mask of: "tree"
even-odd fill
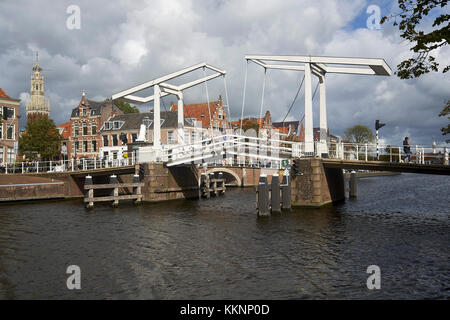
[[[436,60],[430,53],[435,50],[449,44],[450,40],[450,14],[446,13],[438,14],[434,19],[431,28],[426,28],[427,31],[416,29],[425,17],[434,9],[434,13],[438,13],[436,9],[443,8],[447,5],[448,0],[398,0],[398,4],[401,12],[399,13],[386,16],[381,19],[381,23],[394,19],[393,25],[398,27],[401,32],[401,37],[414,44],[410,50],[416,54],[415,57],[402,61],[397,67],[396,75],[402,79],[416,78],[431,71],[438,72],[439,63]],[[450,71],[450,64],[443,68],[442,73]],[[399,17],[401,22],[396,22]]]
[[[353,127],[349,128],[345,130],[344,135],[344,140],[345,142],[354,143],[366,143],[373,142],[374,140],[374,136],[372,132],[368,127],[361,125],[356,125]]]
[[[443,109],[439,115],[441,117],[447,116],[447,119],[450,120],[450,100],[448,100],[446,105]],[[441,128],[442,134],[445,135],[450,134],[450,124],[448,124],[447,127],[445,127]],[[450,139],[449,139],[445,141],[448,143],[450,142]]]
[[[130,105],[129,103],[118,100],[114,101],[114,103],[116,106],[126,114],[133,113],[139,113],[139,109],[136,107]],[[105,102],[109,102],[111,101],[110,97],[109,99],[106,99]]]
[[[37,154],[40,154],[40,158],[44,160],[50,160],[55,157],[60,153],[61,141],[62,138],[53,121],[45,117],[39,117],[32,122],[28,122],[26,126],[25,131],[19,139],[19,151],[21,155],[24,155],[33,160],[37,159]]]

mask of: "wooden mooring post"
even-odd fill
[[[101,202],[110,201],[112,202],[112,206],[117,207],[120,200],[134,200],[134,204],[138,204],[142,202],[142,188],[145,184],[143,182],[139,182],[139,175],[134,175],[132,183],[118,183],[117,176],[113,174],[110,178],[109,184],[93,184],[92,177],[86,175],[84,189],[86,190],[85,195],[84,202],[88,204],[86,204],[86,208],[93,208],[95,202]],[[110,189],[109,196],[94,196],[94,189]],[[119,188],[125,188],[128,187],[133,187],[133,193],[131,194],[119,195]]]
[[[219,173],[216,179],[214,173],[210,173],[209,176],[202,172],[200,179],[199,194],[199,198],[210,198],[212,194],[213,196],[224,195],[226,188],[225,184],[225,180],[223,177],[223,173]]]
[[[282,182],[280,185],[278,174],[273,174],[270,186],[268,183],[266,174],[261,174],[257,188],[256,193],[256,208],[258,216],[268,216],[272,213],[279,213],[283,210],[291,209],[291,195],[289,181],[289,177],[284,174]]]

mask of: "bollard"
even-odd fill
[[[133,195],[137,195],[140,196],[142,194],[141,191],[141,187],[139,186],[135,186],[137,187],[133,187]],[[135,174],[133,177],[133,183],[139,183],[140,181],[140,176]],[[135,199],[134,204],[140,204],[142,201],[143,200],[139,197],[137,198]]]
[[[261,174],[260,176],[259,183],[257,189],[257,210],[258,216],[268,216],[269,214],[269,192],[267,182],[267,178],[265,174]]]
[[[118,187],[113,187],[111,191],[111,196],[115,197],[114,198],[112,204],[113,207],[117,207],[119,203],[118,196]],[[118,184],[118,180],[116,174],[115,176],[114,174],[110,176],[110,184]]]
[[[445,148],[444,151],[444,165],[449,165],[449,153],[447,148]]]
[[[92,199],[94,198],[94,189],[89,189],[85,191],[85,197]],[[92,176],[89,175],[85,177],[85,185],[93,185],[93,181]],[[93,208],[94,204],[94,202],[93,201],[89,201],[86,205],[87,210],[88,209]]]
[[[199,190],[199,198],[202,198],[203,196],[207,197],[205,189],[207,184],[207,177],[205,173],[201,173],[200,183]]]
[[[280,191],[279,178],[278,174],[274,174],[272,177],[271,188],[271,212],[273,213],[277,213],[281,212],[280,201]]]
[[[282,208],[283,210],[287,210],[291,209],[291,195],[289,181],[289,176],[285,174],[286,175],[283,175],[281,186],[282,202]]]
[[[358,197],[357,196],[357,185],[356,172],[353,170],[350,175],[349,186],[349,197],[354,198]]]

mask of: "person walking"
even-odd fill
[[[409,137],[405,137],[404,141],[403,142],[404,154],[405,152],[404,162],[407,158],[409,163],[411,160],[411,154],[409,141]]]

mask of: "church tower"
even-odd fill
[[[31,77],[30,98],[26,105],[27,121],[33,121],[40,116],[49,117],[50,109],[49,102],[45,100],[44,91],[44,78],[42,73],[42,69],[39,64],[38,58],[38,54],[36,52],[36,62],[32,69]]]

